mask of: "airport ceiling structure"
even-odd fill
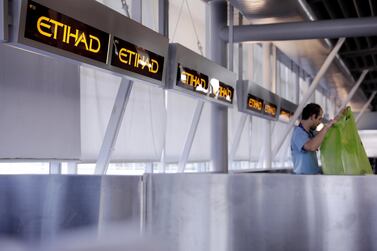
[[[363,69],[370,69],[370,70],[360,87],[368,98],[374,90],[377,90],[377,36],[371,36],[369,37],[357,37],[347,38],[344,44],[340,50],[339,54],[349,69],[355,80],[358,79]],[[377,1],[373,0],[365,0],[361,1],[357,0],[305,0],[318,20],[351,18],[366,17],[373,17],[377,15]],[[377,111],[377,99],[376,97],[372,103],[373,111]],[[330,41],[335,44],[335,40]]]
[[[375,17],[377,13],[377,0],[371,0],[285,0],[283,5],[280,0],[229,0],[248,20],[255,20],[254,23],[259,24],[261,20],[268,20],[263,23],[279,23],[309,20],[302,5],[309,9],[310,15],[314,16],[314,20],[324,20],[366,17]],[[377,36],[371,36],[369,37],[348,37],[338,53],[341,59],[348,69],[344,77],[352,77],[356,82],[364,69],[370,69],[361,85],[362,92],[365,96],[364,100],[369,98],[373,91],[377,91]],[[320,60],[316,59],[316,50],[314,41],[307,44],[315,51],[306,55],[310,57],[307,60],[316,61],[317,65]],[[377,111],[377,97],[372,102],[372,111]],[[331,39],[330,41],[334,47],[338,39]],[[330,73],[334,77],[337,71]],[[305,42],[299,45],[305,46]],[[332,82],[335,79],[328,79]]]

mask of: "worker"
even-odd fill
[[[326,134],[333,124],[338,120],[339,115],[333,120],[331,120],[326,124],[323,127],[318,133],[316,130],[317,126],[322,122],[323,116],[323,111],[319,104],[311,103],[306,105],[302,112],[301,119],[299,125],[295,127],[292,134],[291,143],[291,151],[293,163],[293,172],[296,174],[320,174],[321,170],[319,166],[316,151],[318,150],[324,139]]]

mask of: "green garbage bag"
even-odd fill
[[[350,108],[347,108],[342,117],[328,131],[320,148],[322,167],[324,174],[341,175],[343,174],[348,175],[372,174],[371,166],[361,141],[353,115]]]

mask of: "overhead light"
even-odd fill
[[[251,1],[247,1],[247,8],[251,10],[252,11],[258,11],[264,9],[266,5],[266,0],[249,0]]]

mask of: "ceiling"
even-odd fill
[[[372,91],[377,90],[377,36],[373,36],[371,37],[361,37],[347,38],[344,44],[340,50],[339,54],[351,72],[351,73],[356,80],[360,75],[363,69],[371,69],[362,83],[361,88],[367,97],[371,96]],[[362,17],[367,17],[376,16],[377,12],[377,1],[373,0],[306,0],[312,11],[317,18],[322,20],[327,19],[336,19]],[[376,97],[372,103],[373,109],[375,112],[377,109],[377,99]],[[332,41],[333,44],[336,41]]]
[[[284,0],[284,4],[279,0],[230,0],[231,3],[248,19],[249,23],[258,24],[289,22],[294,22],[308,20],[308,15],[305,11],[300,1],[309,8],[309,12],[314,15],[317,20],[323,19],[374,16],[377,12],[377,1],[373,0],[305,0]],[[373,90],[377,90],[377,42],[377,37],[363,37],[361,38],[347,38],[339,53],[340,58],[331,65],[323,80],[329,88],[336,90],[337,95],[341,100],[345,99],[348,93],[359,77],[364,68],[374,67],[376,70],[368,73],[359,91],[355,95],[351,102],[352,107],[357,111],[364,105]],[[274,44],[308,72],[314,76],[321,66],[331,49],[324,40],[318,39],[316,40],[282,41],[274,41]],[[373,110],[377,110],[377,97],[372,104]],[[337,40],[329,40],[334,46]]]

